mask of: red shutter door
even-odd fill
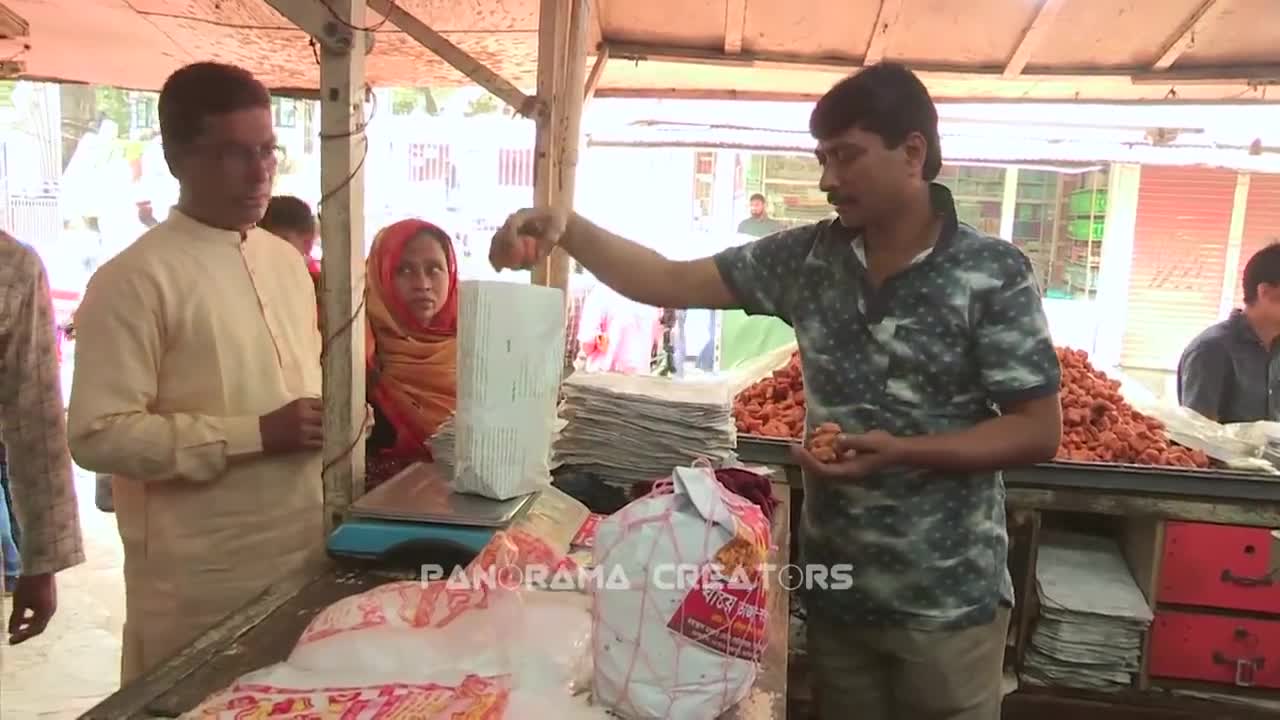
[[[1232,275],[1236,279],[1235,306],[1241,306],[1243,301],[1243,286],[1240,280],[1246,263],[1252,255],[1270,243],[1280,241],[1280,174],[1251,174],[1239,264]]]
[[[1237,178],[1235,171],[1186,167],[1144,166],[1141,173],[1122,363],[1125,367],[1167,370],[1175,369],[1179,356],[1189,340],[1219,318],[1228,236]]]

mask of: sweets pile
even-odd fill
[[[1204,453],[1177,445],[1168,439],[1162,423],[1135,410],[1120,394],[1120,384],[1092,366],[1085,351],[1059,347],[1057,352],[1062,368],[1061,400],[1063,411],[1063,437],[1056,459],[1065,460],[1191,468],[1208,468],[1209,460]],[[742,391],[734,401],[733,412],[738,432],[749,435],[798,440],[804,436],[805,394],[798,353],[794,353],[785,366]],[[822,461],[829,450],[828,433],[819,433],[810,443]]]
[[[738,432],[752,435],[779,438],[801,438],[804,432],[805,410],[805,393],[798,352],[794,352],[785,366],[745,389],[735,399],[733,405],[733,415]]]
[[[1165,433],[1163,424],[1136,411],[1120,394],[1120,383],[1094,368],[1083,351],[1059,348],[1058,355],[1062,370],[1062,381],[1060,393],[1063,415],[1063,437],[1056,459],[1066,460],[1197,468],[1207,468],[1210,462],[1204,453],[1179,446],[1170,442]]]

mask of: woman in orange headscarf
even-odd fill
[[[372,488],[414,460],[430,459],[428,441],[439,425],[453,413],[456,405],[456,342],[458,311],[457,264],[451,240],[443,230],[428,222],[411,219],[398,222],[383,229],[375,238],[367,263],[367,335],[368,399],[374,410],[374,426],[367,444],[367,488]]]

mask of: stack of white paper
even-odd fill
[[[433,461],[441,470],[442,474],[446,477],[453,478],[455,433],[453,416],[451,416],[440,424],[429,442],[430,449]]]
[[[668,476],[674,467],[687,466],[701,458],[718,465],[735,458],[736,432],[731,412],[731,394],[724,381],[683,381],[651,376],[577,372],[564,381],[563,417],[568,423],[554,445],[556,463],[578,467],[613,482],[633,483]]]
[[[450,478],[454,476],[454,465],[455,427],[454,418],[451,416],[439,425],[435,433],[429,441],[433,462],[440,468],[443,475]],[[554,421],[552,439],[553,443],[567,423],[561,418],[557,417]],[[548,454],[549,468],[553,470],[559,465],[552,456],[552,449],[548,446]]]
[[[1036,573],[1040,606],[1040,614],[1025,658],[1024,678],[1035,683],[1101,690],[1118,690],[1131,687],[1134,675],[1139,669],[1143,635],[1153,620],[1152,611],[1134,580],[1117,544],[1109,538],[1068,533],[1048,533],[1039,548]]]
[[[556,398],[564,362],[564,295],[559,289],[524,284],[486,281],[464,281],[459,286],[458,380],[452,461],[455,490],[503,500],[536,491],[550,482],[549,453],[555,421]]]

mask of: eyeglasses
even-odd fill
[[[245,169],[251,167],[255,163],[267,169],[275,169],[285,158],[285,149],[278,145],[272,144],[255,147],[251,146],[232,144],[197,144],[195,148],[207,153],[225,167],[235,169]]]

